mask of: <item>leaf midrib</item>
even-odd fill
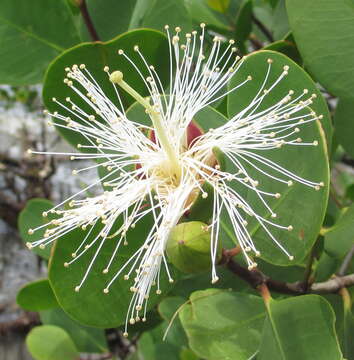
[[[1,21],[10,26],[14,28],[18,31],[25,34],[42,43],[60,52],[61,52],[66,49],[63,49],[65,48],[59,46],[40,37],[33,33],[29,32],[25,29],[11,22],[4,18],[5,17],[0,16],[0,21]]]

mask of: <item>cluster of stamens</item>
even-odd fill
[[[186,34],[185,42],[181,44],[181,28],[176,28],[173,37],[166,26],[170,52],[170,93],[166,93],[155,68],[146,61],[138,46],[133,49],[146,65],[143,73],[123,50],[118,51],[137,71],[150,94],[149,98],[142,97],[124,79],[120,71],[111,72],[108,66],[103,69],[115,91],[116,99],[109,99],[84,64],[67,67],[64,81],[75,94],[73,98],[67,97],[64,102],[52,98],[61,112],[46,113],[53,119],[49,123],[59,128],[68,129],[80,135],[84,142],[76,146],[82,153],[58,153],[69,156],[71,160],[97,160],[93,165],[72,171],[74,175],[87,170],[100,167],[105,168],[107,174],[42,215],[49,220],[37,228],[28,230],[29,235],[45,227],[44,238],[27,244],[29,248],[38,246],[42,248],[78,228],[83,229],[83,237],[64,267],[69,267],[90,251],[94,253],[80,283],[73,289],[79,293],[107,240],[115,240],[115,247],[102,272],[108,276],[121,246],[128,246],[129,234],[147,215],[154,219],[153,224],[145,239],[133,239],[141,242],[140,247],[106,283],[102,293],[108,294],[112,285],[119,276],[131,281],[132,298],[127,314],[125,333],[127,337],[127,325],[146,320],[147,304],[152,287],[156,287],[155,294],[161,294],[160,277],[161,266],[165,268],[169,282],[173,282],[164,250],[171,230],[189,210],[196,193],[205,199],[208,195],[203,184],[208,183],[213,187],[214,195],[213,215],[208,227],[211,233],[212,282],[217,282],[216,265],[217,244],[221,225],[220,219],[222,211],[227,211],[236,238],[243,251],[250,270],[257,265],[253,258],[261,255],[254,244],[247,228],[249,217],[255,218],[265,232],[289,258],[294,258],[270,231],[271,227],[290,231],[294,228],[291,224],[281,225],[257,213],[238,191],[242,187],[254,191],[261,206],[275,219],[277,215],[268,204],[267,198],[280,199],[281,193],[268,192],[262,188],[262,181],[250,175],[255,169],[260,175],[289,186],[298,183],[318,190],[325,184],[304,179],[264,156],[261,151],[290,146],[318,146],[318,140],[304,141],[298,135],[302,126],[322,118],[308,108],[316,97],[305,89],[300,95],[291,90],[269,108],[260,110],[263,101],[290,72],[289,66],[285,66],[274,82],[268,83],[273,61],[269,58],[263,84],[247,107],[219,127],[202,133],[188,145],[187,133],[195,114],[203,109],[253,80],[250,75],[232,88],[223,91],[225,85],[243,64],[231,39],[225,51],[221,50],[222,38],[215,36],[209,55],[204,54],[205,25],[201,24],[201,36],[196,31]],[[123,106],[121,90],[128,93],[143,106],[152,125],[145,125],[129,120]],[[232,166],[232,170],[225,170],[216,160],[212,149],[218,149]],[[101,181],[106,189],[101,195],[85,198],[84,194]],[[117,219],[121,219],[121,225],[116,228]],[[79,103],[85,103],[85,111]],[[155,139],[149,136],[153,131]]]

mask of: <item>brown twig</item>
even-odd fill
[[[272,34],[264,25],[264,24],[253,15],[252,16],[252,20],[253,22],[265,36],[269,42],[274,42],[274,39]]]
[[[4,335],[9,333],[12,332],[26,332],[33,327],[40,324],[39,317],[38,313],[30,312],[24,312],[24,313],[14,320],[0,323],[0,335]]]
[[[345,257],[343,261],[337,274],[339,275],[337,276],[342,276],[346,273],[348,268],[350,265],[354,255],[354,244],[352,247]]]
[[[314,283],[306,289],[303,282],[300,281],[292,283],[285,282],[272,279],[257,269],[249,270],[247,268],[240,265],[230,258],[225,262],[223,262],[228,269],[236,275],[248,283],[252,287],[256,289],[263,284],[267,285],[268,288],[279,293],[294,295],[302,295],[306,293],[337,293],[342,288],[352,286],[354,285],[354,274],[333,278],[324,282]]]
[[[78,0],[77,3],[84,21],[84,22],[91,37],[92,41],[100,41],[100,39],[92,21],[92,19],[88,11],[87,5],[85,0]]]

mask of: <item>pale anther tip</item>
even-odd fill
[[[216,276],[212,279],[211,283],[214,284],[219,281],[219,277],[217,276]]]
[[[102,271],[103,274],[107,274],[109,270],[106,268]]]
[[[110,74],[109,78],[112,83],[118,83],[122,81],[123,79],[123,73],[120,71],[114,71],[114,72]]]
[[[103,291],[103,293],[108,294],[109,293],[109,289],[107,288],[106,287]]]
[[[80,286],[76,286],[75,288],[75,292],[79,292],[80,288]]]
[[[287,229],[289,230],[287,231],[292,231],[293,230],[293,226],[291,225],[289,225]]]

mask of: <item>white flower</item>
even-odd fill
[[[29,247],[38,246],[43,247],[78,227],[90,230],[73,254],[73,258],[63,265],[68,266],[79,259],[94,244],[99,245],[81,281],[74,290],[79,291],[83,285],[107,238],[116,238],[116,247],[102,273],[108,274],[121,245],[127,241],[126,232],[148,214],[154,216],[154,224],[139,248],[118,272],[112,275],[102,291],[106,294],[117,277],[132,278],[132,298],[127,315],[125,332],[127,336],[127,324],[146,318],[146,306],[152,286],[157,285],[156,293],[161,293],[159,278],[162,264],[172,282],[164,250],[171,230],[190,208],[198,192],[204,197],[209,196],[202,188],[206,181],[213,187],[214,195],[213,216],[209,226],[211,233],[212,283],[218,280],[215,265],[221,212],[226,211],[250,269],[256,266],[253,257],[259,254],[247,229],[247,216],[253,216],[270,237],[288,257],[293,258],[271,233],[272,228],[292,230],[291,224],[279,224],[259,215],[231,185],[237,183],[255,192],[260,201],[273,217],[277,217],[267,203],[267,198],[280,198],[280,194],[263,191],[257,180],[249,174],[249,169],[256,170],[263,176],[269,176],[273,181],[292,185],[294,181],[318,190],[324,184],[310,181],[302,178],[263,156],[261,150],[275,149],[284,146],[317,146],[317,140],[306,144],[297,136],[301,126],[321,118],[307,109],[315,95],[308,95],[306,90],[299,94],[289,91],[281,100],[265,110],[259,110],[262,101],[290,71],[287,65],[273,83],[265,89],[272,67],[272,60],[268,59],[268,67],[263,84],[247,108],[230,118],[227,123],[200,135],[191,142],[187,140],[187,130],[197,112],[252,80],[250,75],[232,89],[225,91],[225,85],[244,63],[237,55],[231,39],[225,51],[221,50],[222,39],[215,37],[209,56],[204,56],[204,23],[200,35],[195,31],[186,35],[185,42],[181,45],[180,28],[171,36],[166,25],[170,51],[170,92],[166,95],[155,68],[148,64],[137,46],[133,47],[146,65],[146,69],[138,69],[122,49],[118,53],[131,62],[141,77],[150,93],[150,99],[143,98],[125,81],[121,72],[104,69],[115,90],[120,108],[114,105],[84,65],[67,68],[66,84],[92,109],[88,114],[68,97],[65,104],[54,98],[53,101],[73,115],[65,117],[56,112],[50,115],[56,119],[55,126],[71,130],[84,136],[86,143],[77,147],[91,152],[67,154],[73,159],[99,159],[100,163],[89,168],[104,166],[109,172],[103,180],[105,186],[112,189],[98,196],[79,199],[85,192],[101,180],[96,181],[51,210],[60,217],[51,221],[43,239],[29,243]],[[151,126],[145,126],[128,119],[122,104],[120,93],[123,89],[144,107],[151,121]],[[225,172],[217,162],[213,152],[217,147],[234,166],[234,171]],[[93,240],[88,237],[97,224],[103,224],[103,229]],[[118,217],[123,217],[123,223],[116,232],[111,231]],[[60,210],[63,204],[68,202],[71,208]],[[149,74],[146,79],[143,70]]]

